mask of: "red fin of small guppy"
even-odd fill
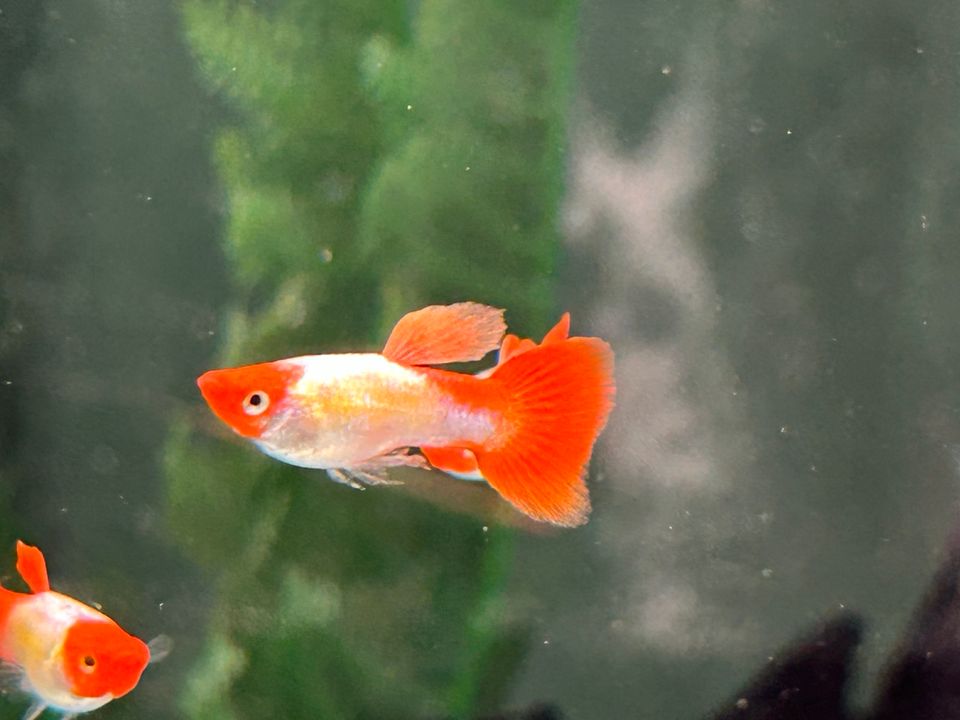
[[[16,567],[18,572],[33,593],[45,592],[50,589],[44,557],[41,551],[36,547],[28,545],[18,539],[17,544],[17,554],[18,558]]]
[[[18,603],[31,595],[12,591],[0,586],[0,692],[16,689],[20,689],[19,684],[20,677],[15,675],[6,679],[2,670],[6,669],[3,661],[13,661],[3,639],[7,634],[7,626],[11,613]]]
[[[613,374],[613,354],[608,344],[597,338],[556,339],[513,356],[495,370],[489,381],[502,383],[506,406],[501,409],[503,416],[502,430],[475,451],[480,470],[487,482],[516,507],[533,518],[563,526],[576,526],[586,522],[590,509],[588,493],[583,477],[593,446],[612,408],[615,389]]]
[[[382,352],[385,357],[396,362],[408,365],[436,365],[477,360],[498,347],[506,329],[503,317],[503,310],[472,302],[466,302],[443,306],[430,306],[408,314],[401,318],[394,328]]]
[[[3,639],[6,634],[7,623],[11,612],[18,602],[23,599],[29,597],[29,595],[21,593],[0,587],[0,661],[10,660],[7,654],[7,648],[4,646]],[[0,677],[0,690],[6,690],[6,684]]]

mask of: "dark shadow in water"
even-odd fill
[[[937,573],[935,580],[896,652],[880,690],[875,710],[872,716],[874,720],[925,719],[947,720],[960,717],[960,528],[955,528],[949,542],[947,557]]]
[[[780,657],[776,657],[755,678],[750,684],[722,707],[712,718],[719,720],[789,719],[814,718],[818,720],[846,720],[851,717],[846,704],[846,685],[852,673],[852,661],[862,635],[860,619],[853,615],[844,615],[825,623],[807,637],[790,646]]]
[[[960,531],[959,527],[948,542],[947,555],[897,650],[893,654],[872,707],[865,714],[850,711],[848,682],[854,673],[854,660],[863,636],[862,621],[856,614],[848,613],[824,621],[821,625],[776,656],[741,690],[720,706],[709,720],[908,720],[950,720],[960,717]],[[564,716],[554,705],[538,704],[528,708],[477,720],[561,720]]]
[[[947,556],[937,573],[930,589],[891,659],[872,708],[860,717],[869,720],[946,720],[960,717],[960,531],[958,527],[948,541]],[[789,647],[780,659],[776,659],[747,686],[712,717],[718,720],[733,720],[815,718],[819,720],[846,719],[854,716],[849,709],[847,683],[853,672],[853,660],[862,636],[860,619],[854,615],[846,615],[829,621],[808,637]]]

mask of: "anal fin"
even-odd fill
[[[421,451],[433,467],[458,478],[466,480],[484,480],[475,456],[469,449],[456,447],[446,447],[438,448],[422,447]]]

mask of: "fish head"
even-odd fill
[[[109,695],[114,698],[124,695],[136,686],[143,671],[150,660],[150,650],[144,642],[126,632],[110,619],[83,619],[74,622],[67,631],[63,644],[61,656],[64,664],[64,673],[73,695],[85,698],[96,698]]]
[[[208,371],[198,378],[197,383],[205,400],[215,415],[242,436],[256,440],[267,430],[271,421],[283,407],[289,390],[303,374],[303,369],[295,363],[286,360],[231,368]]]

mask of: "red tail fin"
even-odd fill
[[[7,654],[3,642],[9,617],[16,603],[27,595],[13,591],[0,587],[0,660],[8,660]]]
[[[7,634],[7,624],[11,613],[17,602],[18,602],[29,595],[9,590],[0,586],[0,660],[10,661],[9,649],[6,645],[5,638]]]
[[[30,588],[31,592],[41,592],[49,590],[44,558],[39,549],[17,540],[17,552],[18,556],[17,569]],[[11,613],[16,604],[31,596],[30,595],[13,591],[0,587],[0,660],[11,660],[5,639],[7,634],[6,627]]]
[[[575,526],[586,522],[590,509],[588,493],[583,477],[595,440],[603,428],[613,404],[615,389],[613,375],[613,354],[608,344],[597,338],[578,337],[542,345],[513,356],[495,370],[490,382],[502,382],[508,399],[504,414],[503,429],[475,452],[482,475],[502,496],[531,517],[564,526]]]

